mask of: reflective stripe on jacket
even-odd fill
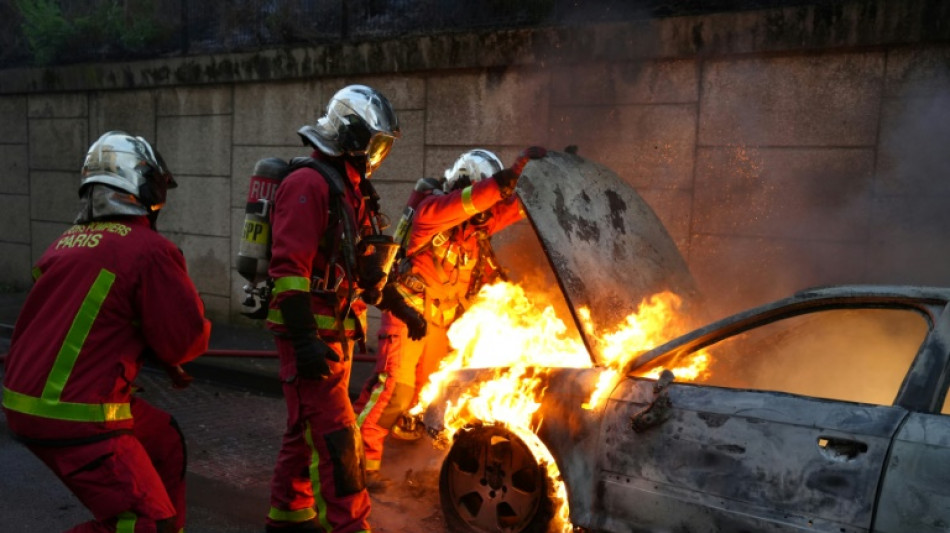
[[[33,272],[36,280],[20,312],[11,342],[3,384],[3,401],[11,431],[29,439],[65,439],[84,438],[131,427],[130,398],[133,384],[147,351],[166,364],[174,365],[189,361],[206,351],[211,324],[205,319],[203,306],[185,268],[184,258],[175,245],[150,228],[146,217],[129,217],[94,223],[72,226],[57,239],[42,256]]]

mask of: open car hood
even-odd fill
[[[578,317],[578,308],[587,307],[594,324],[601,328],[612,328],[634,312],[643,299],[661,291],[670,290],[682,298],[685,306],[697,311],[701,296],[685,262],[667,231],[653,211],[634,189],[606,167],[568,153],[550,152],[543,159],[531,161],[524,169],[516,190],[562,291],[578,330],[595,363],[605,361],[592,336],[585,332]]]

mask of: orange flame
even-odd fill
[[[545,465],[556,496],[555,528],[567,532],[572,531],[565,488],[554,458],[535,434],[543,421],[535,418],[544,396],[547,369],[561,367],[587,368],[593,365],[582,340],[568,337],[568,328],[556,315],[552,305],[537,305],[520,286],[501,282],[482,288],[474,304],[451,327],[448,334],[452,349],[420,393],[419,401],[410,412],[419,415],[435,398],[451,373],[462,368],[493,368],[492,379],[475,382],[452,403],[446,406],[444,424],[450,438],[460,429],[474,422],[503,425],[521,438],[532,451],[539,463]],[[587,308],[578,309],[582,325],[604,359],[604,370],[594,391],[583,407],[593,410],[622,377],[625,365],[638,355],[679,333],[681,321],[676,318],[681,299],[673,293],[663,292],[647,299],[617,327],[607,330],[594,323]],[[671,369],[679,380],[701,376],[709,357],[702,361],[691,361],[696,370],[685,373],[685,367]]]

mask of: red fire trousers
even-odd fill
[[[266,522],[274,527],[316,519],[326,532],[343,533],[369,531],[370,498],[364,486],[364,463],[362,443],[348,392],[348,387],[352,361],[352,343],[345,358],[340,342],[327,342],[340,356],[341,362],[327,361],[332,376],[319,380],[294,378],[294,351],[290,340],[275,338],[281,363],[281,375],[288,413],[287,424],[271,484],[271,508]]]
[[[131,404],[134,425],[132,434],[123,434],[88,444],[64,446],[41,446],[28,444],[28,448],[54,472],[59,478],[93,514],[95,519],[70,529],[68,533],[93,533],[116,532],[118,528],[137,533],[151,533],[182,530],[185,522],[185,452],[184,439],[173,418],[169,414],[150,405],[140,398],[133,397]]]
[[[409,339],[406,325],[386,310],[382,314],[379,332],[377,363],[374,374],[364,386],[354,407],[359,415],[358,419],[363,440],[367,470],[378,470],[381,464],[385,438],[402,413],[413,405],[419,393],[448,351],[447,330],[429,322],[425,336],[419,340]]]

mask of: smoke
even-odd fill
[[[904,377],[929,329],[926,319],[912,311],[892,309],[850,309],[826,311],[786,319],[728,339],[707,349],[713,358],[710,374],[703,382],[711,385],[785,392],[838,400],[885,405],[892,405]]]

